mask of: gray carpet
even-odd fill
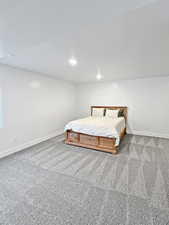
[[[169,225],[169,140],[164,139],[127,135],[120,146],[120,153],[116,155],[66,145],[61,141],[61,137],[57,137],[15,154],[0,160],[0,225],[60,225],[64,224],[81,225],[163,225]]]

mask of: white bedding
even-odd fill
[[[114,145],[118,146],[120,141],[120,135],[121,131],[125,128],[125,119],[122,117],[115,118],[99,117],[94,117],[90,116],[82,119],[72,121],[68,123],[65,127],[65,131],[67,130],[71,130],[73,131],[82,133],[95,136],[99,136],[108,137],[112,138],[112,137],[116,138],[116,144]]]

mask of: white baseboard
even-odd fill
[[[156,132],[142,131],[131,130],[127,130],[127,133],[130,134],[144,136],[157,137],[169,139],[169,134],[157,133]]]
[[[20,151],[32,146],[44,141],[48,140],[49,139],[57,136],[63,134],[63,129],[62,129],[55,131],[55,132],[48,135],[44,137],[38,138],[28,142],[21,145],[17,146],[7,149],[1,153],[0,154],[0,158],[2,158],[9,155]]]

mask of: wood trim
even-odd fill
[[[96,150],[108,152],[113,154],[117,154],[117,150],[115,148],[114,150],[102,148],[98,146],[93,146],[86,144],[82,144],[78,143],[70,142],[66,140],[65,143],[71,145],[82,147]]]
[[[116,154],[118,150],[116,145],[115,144],[116,139],[115,138],[111,138],[98,136],[94,136],[86,134],[75,132],[71,130],[67,130],[69,131],[66,131],[66,138],[65,143],[68,144],[77,146],[84,147],[88,148],[102,151],[109,152],[113,154]],[[125,136],[126,130],[125,128],[121,133],[120,135],[121,139]]]

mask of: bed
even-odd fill
[[[91,116],[82,119],[76,120],[70,122],[65,126],[65,130],[66,138],[65,143],[67,144],[84,147],[97,150],[109,152],[115,154],[118,152],[118,147],[122,138],[124,137],[126,133],[127,113],[127,107],[123,106],[92,106],[91,109]],[[121,115],[115,118],[113,118],[105,116],[105,113],[109,111],[107,110],[112,110],[112,113],[116,111],[121,112]],[[98,109],[103,111],[103,116],[93,116],[93,111]]]

